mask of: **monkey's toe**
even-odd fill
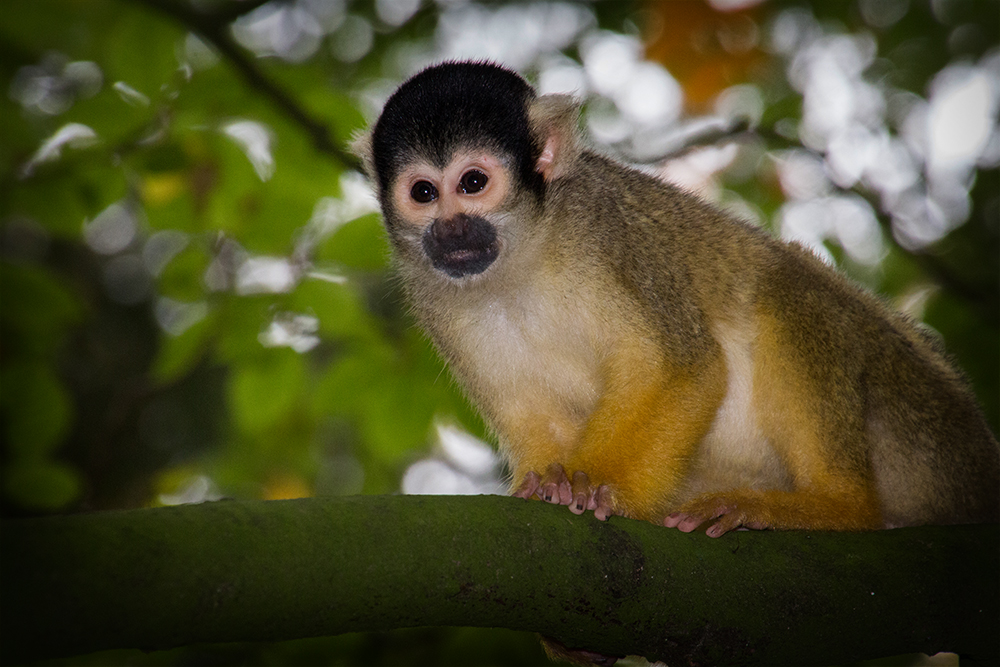
[[[685,512],[676,512],[669,515],[665,518],[663,523],[665,527],[672,528],[676,528],[682,532],[688,533],[691,532],[704,523],[707,519],[703,516],[690,514]]]
[[[604,521],[613,515],[622,514],[614,508],[613,504],[611,491],[609,485],[602,485],[596,489],[595,500],[595,515],[599,520]]]
[[[554,504],[571,505],[573,498],[572,486],[562,465],[554,462],[549,466],[541,480],[538,493],[542,500]]]
[[[766,516],[752,499],[748,499],[730,496],[706,496],[685,504],[680,510],[669,515],[663,521],[664,526],[677,528],[683,532],[690,532],[703,525],[707,525],[705,535],[715,538],[737,529],[763,530],[768,529],[771,525]]]
[[[520,498],[527,499],[536,494],[541,480],[540,475],[534,471],[529,471],[524,477],[517,489],[513,491],[512,496]]]
[[[588,510],[593,510],[597,508],[596,497],[596,492],[590,483],[589,478],[585,472],[581,471],[576,471],[573,475],[571,491],[572,495],[572,500],[570,506],[570,510],[575,514],[581,514]]]
[[[577,471],[573,474],[572,491],[572,502],[569,509],[576,514],[581,514],[589,510],[593,510],[597,518],[602,521],[617,513],[613,507],[611,490],[607,484],[596,487],[591,483],[587,474],[582,471]]]
[[[543,477],[534,471],[527,472],[520,485],[512,492],[512,496],[526,499],[536,495],[545,502],[568,506],[573,513],[578,515],[592,509],[601,522],[613,515],[622,514],[614,508],[613,495],[608,485],[593,486],[585,472],[575,471],[571,483],[562,464],[555,463],[549,466]]]

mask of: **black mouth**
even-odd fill
[[[454,278],[483,273],[498,257],[499,245],[494,226],[482,217],[459,214],[449,219],[437,219],[426,231],[423,238],[423,248],[435,268]]]

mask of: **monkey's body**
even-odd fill
[[[867,529],[915,524],[996,521],[1000,512],[1000,450],[959,374],[953,370],[934,341],[801,248],[776,241],[760,230],[727,217],[691,195],[577,146],[574,108],[563,99],[529,98],[528,123],[536,147],[530,161],[544,178],[543,186],[518,174],[496,141],[462,142],[433,160],[400,159],[401,183],[411,166],[424,175],[462,157],[486,183],[485,171],[498,185],[456,216],[444,190],[429,203],[449,208],[421,223],[419,205],[393,200],[397,176],[382,177],[380,195],[413,309],[495,431],[513,472],[515,492],[606,514],[617,513],[688,529],[718,518],[708,534],[716,536],[738,526],[765,528]],[[471,269],[461,264],[471,256],[487,257]],[[482,150],[502,156],[494,163],[479,155]],[[469,240],[484,225],[487,240]]]
[[[775,241],[760,231],[716,213],[690,195],[585,152],[572,182],[553,188],[550,204],[575,226],[536,241],[546,254],[519,258],[500,267],[490,281],[454,289],[421,291],[413,300],[415,311],[499,436],[517,482],[557,461],[569,471],[584,470],[593,484],[613,487],[616,511],[655,522],[704,494],[724,493],[728,503],[761,505],[748,519],[776,527],[858,528],[995,519],[998,506],[967,491],[997,485],[996,447],[960,377],[916,327],[852,285],[807,252]],[[587,191],[610,210],[599,210],[559,196]],[[543,215],[536,232],[541,238],[547,227]],[[912,367],[900,383],[900,363]]]

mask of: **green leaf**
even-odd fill
[[[203,299],[205,295],[204,275],[211,262],[211,258],[206,250],[202,245],[194,243],[189,244],[167,263],[157,281],[158,290],[160,294],[180,301],[191,302]]]
[[[295,407],[300,404],[306,375],[302,356],[290,350],[274,349],[252,362],[239,365],[234,369],[228,385],[229,402],[233,412],[234,420],[238,427],[248,433],[260,433],[277,426],[290,415]]]
[[[16,353],[31,356],[52,355],[65,336],[69,327],[82,319],[83,308],[75,294],[51,271],[38,266],[0,262],[0,300],[0,331],[3,335],[6,354]]]
[[[275,301],[274,295],[237,296],[229,293],[220,293],[213,299],[212,307],[216,312],[216,320],[218,324],[218,339],[215,349],[215,360],[222,364],[239,363],[257,358],[267,353],[259,339],[259,334],[264,331],[273,316]]]
[[[329,366],[321,379],[312,397],[313,408],[317,415],[330,414],[348,415],[357,418],[363,414],[365,404],[380,391],[384,379],[391,374],[394,351],[388,346],[365,346],[343,356]]]
[[[178,131],[172,138],[182,135],[182,141],[171,141],[136,153],[130,157],[129,164],[140,177],[139,190],[149,224],[154,229],[174,229],[186,232],[203,231],[203,220],[199,213],[199,204],[210,190],[215,178],[215,168],[210,158],[204,155],[204,142],[197,133]]]
[[[364,406],[364,418],[361,424],[362,433],[370,446],[376,449],[379,456],[388,462],[396,462],[413,450],[423,446],[427,441],[436,406],[435,395],[427,393],[399,378],[390,378],[383,382],[378,392],[374,392]]]
[[[288,307],[298,312],[310,312],[320,320],[320,334],[329,339],[338,339],[351,338],[374,342],[383,338],[376,322],[362,302],[356,285],[352,283],[340,284],[315,279],[305,281],[299,285],[289,299]]]
[[[91,151],[86,155],[74,154],[71,150],[54,163],[40,165],[33,176],[22,180],[5,195],[8,213],[28,217],[38,222],[54,235],[66,238],[79,238],[85,219],[94,216],[111,203],[123,197],[126,192],[126,184],[122,170],[111,166],[104,153]]]
[[[108,85],[120,81],[150,98],[156,96],[165,82],[169,82],[180,65],[177,58],[177,50],[184,37],[184,31],[180,25],[167,19],[164,15],[133,3],[113,3],[105,6],[114,14],[105,28],[108,32],[100,37],[101,60],[104,65]],[[128,105],[122,100],[123,107]]]
[[[388,241],[378,214],[369,214],[345,224],[326,240],[318,250],[317,259],[321,261],[331,261],[348,268],[366,271],[384,271],[388,268],[390,252]]]
[[[206,318],[190,326],[179,335],[166,334],[162,337],[150,370],[152,377],[160,383],[169,383],[186,375],[206,356],[209,341],[216,328],[215,317],[210,313]]]
[[[3,388],[0,400],[4,412],[9,453],[16,457],[37,459],[52,454],[68,431],[73,413],[73,402],[67,390],[49,367],[43,363],[22,361],[7,364],[0,374],[0,384]]]
[[[311,219],[316,202],[336,188],[339,170],[330,160],[322,159],[285,125],[267,125],[274,136],[270,149],[274,162],[273,175],[263,180],[242,150],[233,141],[219,133],[206,135],[206,142],[217,161],[217,175],[205,213],[207,226],[225,231],[253,253],[284,254],[289,250],[294,233]],[[259,116],[247,120],[264,122]]]
[[[15,461],[7,466],[3,472],[4,493],[11,500],[24,508],[43,511],[55,511],[65,508],[80,497],[82,490],[82,481],[78,472],[73,468],[60,462],[45,460],[41,461]]]
[[[317,415],[330,414],[347,416],[356,424],[362,435],[368,456],[383,463],[396,464],[414,450],[425,445],[433,419],[443,405],[458,403],[447,375],[442,372],[442,366],[425,344],[412,348],[385,343],[380,345],[363,345],[353,349],[330,366],[313,395],[313,410]]]

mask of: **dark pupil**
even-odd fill
[[[484,173],[478,170],[471,170],[463,175],[461,179],[460,184],[462,191],[467,194],[472,194],[481,191],[486,185],[488,178]]]
[[[433,201],[437,196],[436,188],[429,181],[419,181],[411,187],[410,196],[419,203],[427,203]]]

